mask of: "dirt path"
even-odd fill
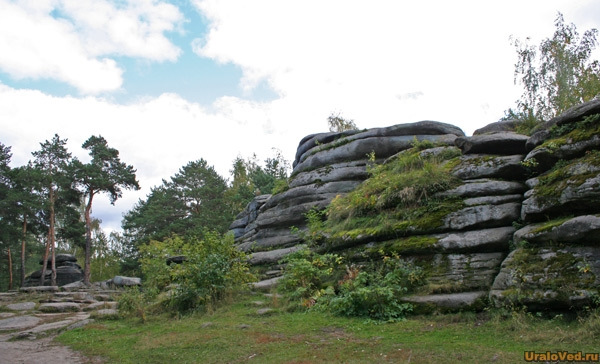
[[[115,296],[106,292],[81,291],[77,292],[66,292],[0,293],[0,364],[36,364],[45,363],[50,361],[63,364],[75,364],[104,363],[101,358],[88,358],[66,346],[52,341],[60,332],[82,326],[92,321],[94,317],[105,315],[116,315],[116,303],[111,299]]]
[[[53,337],[46,337],[41,339],[6,342],[0,342],[0,364],[36,364],[45,363],[50,361],[65,364],[101,363],[101,361],[94,360],[87,358],[65,346],[53,342]]]

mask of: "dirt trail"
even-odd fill
[[[53,341],[60,332],[82,326],[92,321],[92,317],[117,314],[113,292],[84,291],[70,292],[33,292],[25,293],[9,292],[0,294],[0,364],[36,364],[45,363],[49,361],[64,364],[104,363],[101,358],[88,358],[66,346]]]

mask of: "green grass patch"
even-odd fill
[[[437,193],[459,186],[461,180],[450,173],[461,152],[456,148],[442,148],[433,153],[427,150],[433,147],[433,143],[415,142],[415,147],[400,153],[385,163],[371,168],[369,178],[353,191],[344,196],[338,196],[332,201],[327,210],[327,219],[323,226],[323,232],[334,244],[363,237],[385,239],[404,236],[408,234],[434,232],[443,225],[443,219],[446,215],[463,207],[462,202],[457,199],[436,197]]]
[[[266,316],[257,315],[254,300],[264,300],[263,296],[243,296],[230,304],[219,308],[211,314],[201,315],[196,314],[178,319],[167,316],[153,316],[144,324],[135,320],[101,321],[61,334],[56,340],[90,356],[101,356],[109,362],[130,363],[162,363],[175,361],[179,363],[235,363],[239,362],[282,363],[382,363],[389,362],[432,363],[481,362],[514,363],[523,361],[524,351],[533,350],[539,352],[562,350],[590,352],[599,352],[600,314],[593,312],[584,318],[573,320],[558,317],[552,321],[520,312],[499,313],[495,312],[446,314],[429,316],[414,316],[400,322],[375,325],[362,319],[339,317],[323,312],[281,312]],[[276,306],[276,302],[266,300],[269,305]]]

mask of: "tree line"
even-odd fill
[[[73,157],[66,147],[67,140],[56,135],[40,144],[39,150],[32,152],[33,159],[23,166],[11,168],[11,147],[0,143],[0,270],[6,273],[0,283],[2,287],[12,289],[17,278],[13,277],[14,270],[20,273],[20,285],[24,284],[27,272],[35,269],[38,258],[42,257],[41,285],[50,271],[50,284],[56,284],[56,265],[55,256],[60,242],[60,252],[84,251],[84,283],[89,284],[93,265],[96,277],[102,276],[103,271],[137,274],[138,248],[152,240],[162,240],[174,235],[199,238],[209,231],[224,233],[233,219],[255,195],[271,193],[277,184],[285,183],[290,166],[278,150],[261,165],[255,156],[248,158],[237,157],[233,162],[230,181],[222,177],[203,159],[189,162],[168,180],[152,188],[146,199],[140,199],[132,209],[124,215],[122,223],[123,233],[114,232],[107,236],[100,229],[100,221],[91,216],[94,198],[100,194],[107,194],[113,204],[121,197],[124,190],[136,190],[140,188],[134,167],[121,162],[118,150],[110,147],[102,136],[92,136],[81,145],[89,153],[91,160],[85,163]]]
[[[92,136],[83,143],[82,148],[88,151],[91,158],[90,162],[84,163],[73,157],[66,147],[67,139],[61,139],[57,134],[51,139],[40,143],[40,149],[31,153],[34,158],[23,166],[13,168],[9,165],[12,157],[11,148],[0,142],[0,245],[7,254],[8,288],[13,286],[13,266],[12,261],[13,251],[20,250],[20,284],[24,284],[26,272],[26,260],[27,256],[38,252],[36,248],[43,247],[41,286],[46,278],[46,272],[49,268],[51,285],[56,285],[56,261],[57,241],[81,247],[85,250],[84,275],[84,283],[90,284],[90,264],[92,248],[92,227],[95,222],[91,216],[94,197],[104,193],[109,195],[112,204],[122,196],[123,189],[140,189],[134,168],[120,161],[118,150],[110,147],[102,136]],[[32,244],[34,249],[27,249],[28,243]]]
[[[123,238],[127,253],[123,258],[123,264],[129,271],[138,269],[138,253],[140,247],[152,241],[162,241],[175,235],[188,240],[202,240],[208,232],[225,233],[237,214],[242,211],[256,195],[269,194],[286,185],[290,168],[290,164],[278,150],[274,150],[274,156],[265,159],[261,166],[255,155],[245,159],[239,156],[233,162],[230,172],[231,177],[230,181],[219,175],[214,168],[204,159],[192,161],[180,168],[178,172],[167,180],[163,180],[161,185],[153,187],[144,201],[140,199],[132,209],[124,215],[122,222]]]

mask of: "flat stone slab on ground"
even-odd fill
[[[114,309],[101,309],[96,311],[92,314],[95,315],[92,317],[111,317],[118,316],[118,310]]]
[[[27,316],[20,316],[12,317],[0,320],[0,331],[17,330],[27,329],[28,328],[33,327],[40,323],[41,319],[37,317],[31,316],[25,315]]]
[[[33,302],[23,302],[19,303],[15,303],[7,305],[6,306],[8,309],[16,311],[25,311],[34,309],[36,304]]]
[[[40,311],[49,313],[56,312],[67,312],[80,311],[81,308],[79,304],[71,302],[58,302],[56,303],[44,303],[39,306]]]
[[[23,287],[19,290],[22,292],[58,292],[60,287],[56,286],[35,286],[33,287]]]
[[[270,290],[277,285],[278,280],[279,280],[283,277],[279,276],[281,277],[277,277],[253,283],[252,286],[255,289],[259,290],[268,291]]]
[[[67,318],[67,319],[40,325],[26,331],[29,333],[36,334],[45,333],[49,331],[60,330],[66,328],[75,323],[81,321],[85,320],[89,318],[89,314],[85,313],[78,313],[73,316]]]

